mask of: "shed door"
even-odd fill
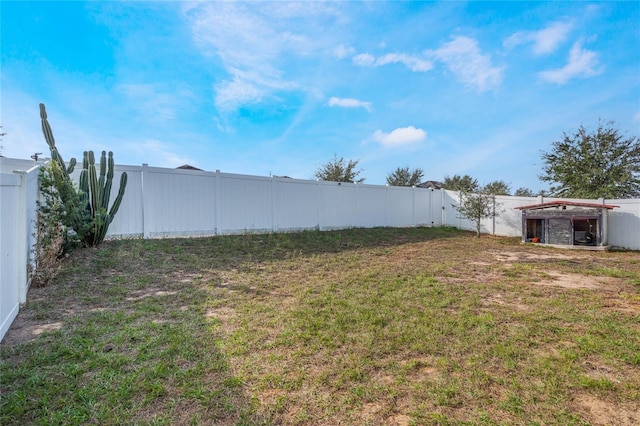
[[[549,236],[548,243],[551,244],[569,245],[572,244],[571,238],[572,228],[571,221],[567,218],[550,218],[548,222],[549,222],[548,234]]]

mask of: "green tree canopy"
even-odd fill
[[[357,178],[362,171],[356,169],[359,160],[352,160],[346,161],[343,156],[339,158],[335,154],[333,159],[325,163],[315,171],[314,176],[317,180],[339,182],[360,183],[364,182],[365,178]]]
[[[399,167],[394,171],[387,176],[386,180],[388,185],[393,186],[413,186],[418,185],[424,176],[423,169],[417,168],[412,172],[408,166],[406,167]]]
[[[502,180],[496,180],[487,184],[482,188],[482,192],[489,194],[498,195],[510,195],[511,191],[509,184]]]
[[[530,189],[525,187],[524,187],[520,187],[514,192],[514,196],[527,197],[533,197],[537,195]]]
[[[574,134],[563,133],[563,140],[553,142],[551,152],[542,152],[542,159],[545,163],[542,174],[538,177],[543,181],[551,183],[550,191],[553,196],[571,198],[631,198],[640,196],[640,143],[637,136],[626,137],[616,128],[614,122],[599,120],[597,130],[591,132],[581,125]]]
[[[480,191],[480,187],[477,180],[468,175],[461,176],[459,175],[454,175],[453,177],[445,176],[442,186],[443,189],[455,191],[470,192],[468,193]]]

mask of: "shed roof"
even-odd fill
[[[596,208],[611,209],[619,207],[619,206],[600,203],[592,203],[582,202],[568,201],[558,200],[556,201],[552,201],[530,205],[515,207],[515,209],[524,210],[542,209],[563,206],[569,206],[589,208]]]

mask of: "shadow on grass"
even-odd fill
[[[207,293],[196,285],[180,283],[179,287],[169,280],[157,279],[152,283],[133,274],[126,281],[110,275],[109,268],[94,272],[96,280],[73,279],[69,276],[46,288],[31,289],[28,303],[20,313],[15,325],[25,333],[20,340],[14,333],[21,331],[12,329],[0,347],[0,425],[55,424],[270,424],[269,420],[256,415],[256,404],[244,391],[242,378],[234,376],[220,348],[220,335],[215,324],[206,315]],[[69,263],[76,276],[85,277],[90,274],[86,267],[92,263],[89,255],[88,264]],[[38,330],[49,330],[34,336]]]
[[[155,240],[120,240],[107,242],[99,249],[98,266],[107,266],[116,268],[126,260],[128,264],[133,261],[145,262],[156,273],[170,273],[176,265],[188,265],[198,269],[217,269],[222,270],[233,269],[243,264],[279,261],[290,258],[331,254],[363,249],[388,249],[399,245],[472,235],[451,227],[429,228],[419,228],[363,228],[334,231],[306,231],[291,233],[233,235],[197,238],[186,238]],[[124,260],[123,255],[130,256]]]

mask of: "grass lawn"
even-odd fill
[[[194,239],[110,241],[98,248],[77,251],[67,260],[53,285],[31,289],[29,299],[0,348],[0,425],[46,424],[373,425],[640,425],[640,256],[638,252],[592,252],[561,250],[521,244],[518,239],[474,235],[448,228],[415,228],[234,236]]]

